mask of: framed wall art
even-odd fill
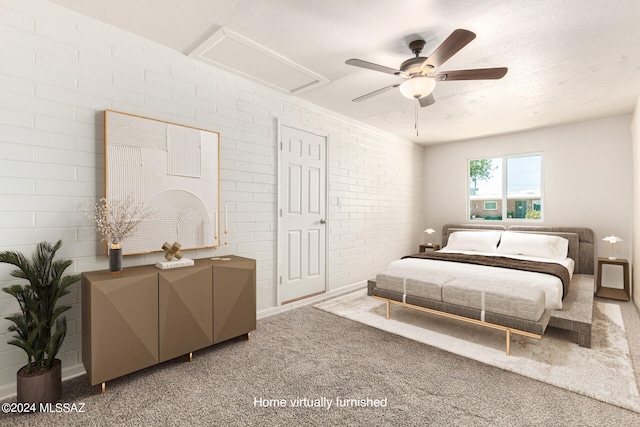
[[[131,195],[137,203],[143,203],[145,208],[153,213],[143,221],[133,236],[122,242],[123,252],[128,254],[160,251],[164,242],[179,242],[183,249],[218,247],[220,240],[219,225],[220,221],[219,200],[219,158],[220,136],[216,132],[110,110],[105,110],[105,150],[106,196],[109,203],[125,200]]]

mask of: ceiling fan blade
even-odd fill
[[[432,93],[428,95],[421,98],[418,98],[418,101],[421,107],[425,107],[431,105],[435,103],[435,99]]]
[[[359,102],[370,98],[377,95],[385,92],[394,88],[398,87],[401,83],[396,83],[398,84],[391,85],[372,92],[359,97],[352,100],[354,102]]]
[[[421,71],[422,73],[428,66],[432,66],[435,70],[443,64],[456,53],[473,40],[476,36],[474,32],[462,29],[456,29],[445,41],[440,44],[421,66]]]
[[[399,70],[388,67],[381,65],[365,61],[358,59],[350,59],[345,62],[346,64],[359,67],[381,72],[390,74],[395,75],[400,75],[401,73]]]
[[[501,79],[507,72],[509,68],[503,67],[497,68],[477,69],[449,71],[436,74],[434,78],[439,81],[462,80],[476,80]]]

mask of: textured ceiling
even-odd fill
[[[52,0],[52,2],[167,46],[188,55],[223,27],[232,31],[327,79],[327,83],[293,95],[404,138],[426,144],[472,138],[632,112],[640,93],[640,0],[456,0],[159,0]],[[437,103],[419,110],[419,137],[414,129],[415,101],[404,98],[396,89],[358,103],[350,102],[353,98],[398,82],[399,77],[345,65],[345,59],[357,58],[395,68],[411,56],[407,43],[420,37],[427,42],[422,56],[427,56],[457,27],[476,32],[477,38],[442,66],[440,71],[506,66],[510,72],[500,81],[439,81],[433,93]]]

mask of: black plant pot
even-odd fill
[[[123,270],[122,263],[122,247],[118,244],[113,244],[115,245],[110,245],[109,250],[109,271],[112,273],[119,273]]]

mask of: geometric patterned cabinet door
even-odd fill
[[[149,267],[127,269],[121,274],[111,274],[107,272],[91,272],[82,275],[82,310],[83,362],[92,385],[100,384],[112,379],[153,365],[158,363],[158,288],[157,269]]]
[[[256,329],[256,260],[234,256],[213,260],[213,303],[214,307],[213,314],[214,344],[246,334]]]
[[[212,317],[212,280],[211,267],[206,263],[196,261],[196,265],[192,267],[169,270],[160,274],[159,281],[159,354],[160,362],[172,359],[209,346],[213,344]]]

